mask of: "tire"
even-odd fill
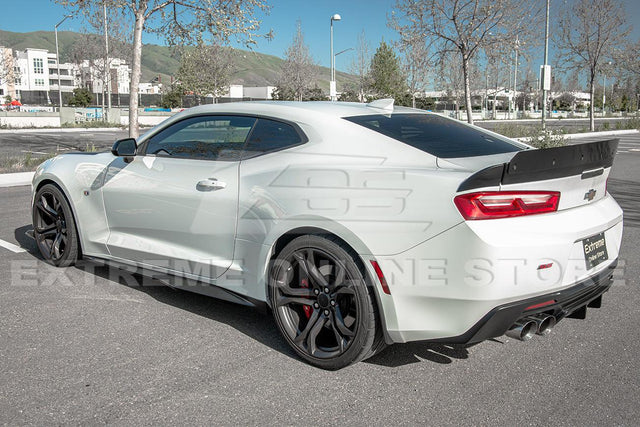
[[[76,226],[72,211],[66,198],[60,189],[52,184],[45,184],[35,195],[32,211],[32,216],[35,240],[38,248],[45,261],[55,266],[64,267],[72,265],[77,261],[79,253],[79,246]]]
[[[338,240],[314,235],[304,235],[293,240],[278,254],[271,266],[269,276],[269,296],[275,320],[280,331],[288,343],[300,357],[312,365],[325,369],[333,370],[340,369],[372,355],[372,349],[378,347],[382,337],[380,331],[373,290],[368,287],[362,271],[358,266],[357,255]]]

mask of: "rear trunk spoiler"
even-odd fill
[[[604,170],[612,165],[617,150],[619,139],[611,139],[595,142],[551,148],[526,150],[518,152],[509,162],[488,167],[473,174],[459,185],[457,192],[466,191],[478,188],[521,183],[559,178],[568,176],[579,175],[584,179],[600,175]]]

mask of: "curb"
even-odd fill
[[[30,185],[32,181],[35,172],[21,172],[23,173],[18,173],[0,174],[0,188],[1,188]]]
[[[106,132],[123,131],[127,131],[127,129],[117,128],[29,128],[27,129],[4,129],[0,130],[0,133],[4,134],[9,133],[64,133],[87,132]]]
[[[551,134],[554,136],[560,136],[565,137],[569,139],[577,139],[595,137],[602,137],[624,135],[638,134],[640,131],[636,129],[631,129],[629,130],[618,130],[610,131],[592,132],[588,132],[573,134]],[[518,141],[527,143],[529,139],[528,137],[519,137],[515,138],[511,138]]]
[[[562,135],[570,139],[576,139],[592,137],[603,136],[611,136],[622,135],[635,134],[640,132],[639,130],[635,129],[628,130],[617,130],[609,131],[593,132],[589,132],[573,134],[568,134]]]

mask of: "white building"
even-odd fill
[[[81,81],[89,88],[92,93],[97,94],[103,93],[105,86],[105,80],[109,83],[112,94],[128,94],[130,90],[130,83],[131,69],[124,59],[117,58],[109,58],[107,61],[109,72],[105,76],[104,67],[104,59],[98,59],[93,61],[85,60],[81,63],[80,67]]]
[[[49,103],[48,92],[50,90],[49,81],[48,56],[48,51],[43,49],[36,49],[28,48],[24,51],[15,52],[15,72],[16,76],[15,80],[16,94],[16,98],[22,99],[22,92],[39,92],[40,98]]]
[[[80,81],[80,69],[76,64],[70,63],[61,63],[59,67],[58,67],[55,53],[48,53],[47,57],[47,61],[49,76],[49,86],[51,91],[58,91],[58,78],[60,82],[60,88],[62,92],[72,92],[74,88],[79,87]]]

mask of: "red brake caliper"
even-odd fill
[[[313,309],[311,305],[303,305],[303,308],[306,318],[309,319],[313,311]],[[309,284],[307,279],[306,278],[301,280],[301,282],[300,286],[303,288],[309,288]]]

